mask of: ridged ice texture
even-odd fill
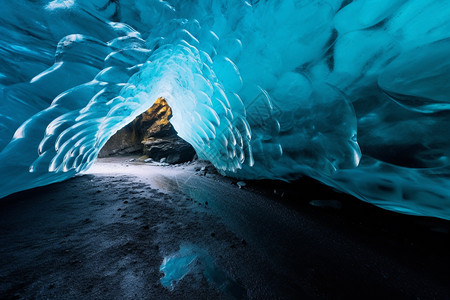
[[[172,123],[181,136],[193,145],[200,157],[211,161],[222,174],[249,179],[265,178],[291,180],[307,175],[368,202],[399,212],[450,219],[450,138],[450,1],[394,0],[388,1],[366,0],[285,0],[281,1],[205,0],[190,1],[180,0],[56,0],[52,1],[0,0],[0,183],[0,197],[17,191],[66,179],[90,166],[109,137],[147,108],[159,97],[165,97],[173,111]]]

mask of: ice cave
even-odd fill
[[[170,121],[179,136],[191,145],[200,159],[210,162],[221,175],[238,180],[278,180],[290,182],[307,177],[383,209],[397,213],[450,220],[450,4],[448,0],[262,0],[0,0],[0,198],[22,191],[63,181],[89,170],[105,143],[118,131],[162,98],[170,105],[173,115]]]
[[[446,1],[398,0],[394,1],[344,0],[310,1],[187,1],[85,0],[24,1],[2,2],[1,31],[0,173],[3,179],[0,196],[66,179],[88,168],[110,136],[147,108],[159,97],[165,97],[173,108],[174,116],[171,122],[181,136],[193,146],[200,157],[210,161],[224,175],[247,179],[292,179],[309,176],[370,203],[403,213],[450,219],[450,174],[448,154],[450,64],[447,58],[450,48],[450,4]]]

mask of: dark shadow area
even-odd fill
[[[429,275],[444,286],[448,285],[450,290],[450,279],[449,275],[450,259],[450,221],[437,218],[405,215],[385,210],[360,200],[347,194],[340,192],[313,179],[306,178],[290,183],[269,180],[255,181],[248,183],[248,188],[257,193],[262,193],[270,197],[274,200],[296,211],[306,214],[326,226],[345,233],[350,236],[357,236],[359,240],[367,246],[393,258],[419,271]]]

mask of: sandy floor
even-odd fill
[[[99,159],[89,172],[65,182],[15,194],[0,201],[0,298],[115,299],[222,299],[245,298],[255,299],[364,298],[386,298],[441,299],[450,297],[450,269],[449,222],[405,216],[386,212],[331,190],[306,179],[290,185],[276,182],[251,182],[240,188],[235,180],[216,175],[206,163],[198,162],[175,166],[163,166],[132,161],[130,157]]]

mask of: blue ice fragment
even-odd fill
[[[168,289],[173,290],[178,282],[191,272],[200,270],[207,281],[218,289],[223,291],[235,299],[246,299],[247,297],[245,289],[215,264],[213,257],[210,256],[206,250],[191,244],[185,244],[180,246],[179,251],[165,257],[160,267],[160,271],[165,274],[160,280],[161,284]]]

